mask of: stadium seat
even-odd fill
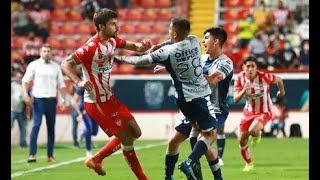
[[[224,0],[225,6],[228,7],[238,7],[240,5],[241,1],[242,0]]]
[[[156,5],[155,0],[141,0],[140,3],[141,6],[145,8],[152,8],[156,7]]]
[[[67,6],[72,8],[73,7],[77,7],[81,4],[81,0],[70,0],[66,1]]]
[[[238,29],[237,28],[237,23],[233,21],[234,22],[228,22],[223,25],[224,29],[226,30],[227,34],[232,33],[236,33]]]
[[[60,40],[60,39],[55,36],[51,36],[47,39],[47,43],[51,45],[53,49],[61,49],[62,47]]]
[[[169,28],[168,24],[162,21],[157,21],[155,22],[154,22],[152,26],[153,32],[161,33],[165,33],[168,32],[168,26]]]
[[[246,18],[249,13],[250,15],[250,9],[246,8],[241,10],[238,12],[238,18],[241,19],[245,19]]]
[[[158,10],[156,9],[147,9],[143,11],[141,16],[141,20],[152,20],[150,21],[155,20],[158,18],[157,15]]]
[[[65,34],[74,34],[76,31],[77,27],[75,23],[70,22],[66,22],[62,24],[60,31],[60,33]]]
[[[11,61],[22,60],[23,58],[23,52],[20,50],[11,50]]]
[[[152,27],[150,23],[149,22],[145,22],[141,21],[136,25],[135,29],[136,27],[135,32],[138,33],[149,33],[154,32],[155,29],[153,28]]]
[[[122,33],[126,33],[131,34],[135,33],[135,28],[136,28],[134,24],[127,22],[129,23],[125,23],[120,26],[120,34]]]
[[[156,3],[156,7],[159,7],[166,8],[171,6],[171,0],[158,0]]]
[[[226,9],[223,13],[223,19],[226,20],[238,20],[239,18],[238,10],[234,9]]]
[[[90,24],[84,22],[80,22],[82,23],[79,23],[76,29],[76,33],[85,34],[90,34],[92,29],[90,26]]]
[[[61,33],[61,29],[62,23],[60,22],[52,21],[50,27],[50,34],[56,35]]]
[[[17,37],[12,37],[11,40],[11,47],[14,49],[22,49],[23,42],[24,43],[27,39],[27,37],[21,36],[15,36]]]
[[[67,7],[67,3],[66,2],[68,1],[62,0],[53,0],[54,7],[57,9],[62,8],[63,8]]]
[[[254,7],[256,3],[256,0],[242,0],[240,5],[247,8],[252,7]]]
[[[61,46],[65,49],[71,49],[75,50],[77,48],[76,46],[77,44],[75,42],[76,40],[77,39],[72,36],[63,36],[65,37],[61,39],[62,44]]]
[[[117,11],[119,20],[126,20],[127,18],[127,14],[128,10],[126,9],[118,9]]]
[[[71,9],[68,13],[68,19],[76,21],[84,20],[83,19],[81,15],[81,12],[77,10],[73,9]]]
[[[66,11],[63,9],[56,9],[52,12],[51,16],[51,20],[63,21],[67,20],[67,18]]]
[[[134,9],[129,9],[127,12],[127,14],[126,19],[129,20],[140,20],[141,18],[141,10],[138,8],[132,8]]]
[[[171,9],[167,8],[163,8],[156,14],[158,14],[158,18],[162,20],[170,20],[172,18],[172,14]]]

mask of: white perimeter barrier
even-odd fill
[[[180,123],[180,115],[176,112],[141,112],[137,113],[133,113],[133,114],[141,128],[142,132],[141,139],[168,139],[174,132],[174,127]],[[290,126],[293,124],[299,124],[301,128],[302,138],[309,138],[309,112],[290,111],[288,119],[287,118],[286,122],[285,130],[287,135],[290,135]],[[55,131],[56,129],[55,136],[56,142],[67,141],[72,141],[72,121],[70,115],[57,115],[56,124]],[[237,133],[240,121],[242,114],[241,112],[231,112],[226,122],[225,127],[225,132],[230,133],[234,132]],[[38,138],[38,144],[42,144],[47,142],[47,135],[45,119],[44,116],[42,122]],[[14,126],[11,131],[11,145],[15,145],[19,144],[19,131],[17,122],[15,120]],[[109,137],[105,134],[100,128],[97,136],[93,137],[93,140],[105,140]],[[32,121],[27,123],[27,142],[29,145],[29,138],[31,130],[32,125]],[[84,127],[83,123],[80,123],[78,129],[78,136],[80,135]],[[270,122],[266,125],[265,130],[268,132],[270,129]]]

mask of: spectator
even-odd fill
[[[293,18],[296,22],[297,24],[301,24],[304,18],[303,15],[302,6],[297,6],[295,11],[293,13]]]
[[[99,9],[99,6],[97,2],[96,1],[88,0],[83,0],[80,5],[80,8],[81,14],[83,18],[83,19],[87,19],[91,21],[93,20],[93,16],[96,10]]]
[[[300,64],[300,69],[309,69],[309,40],[303,40],[301,43],[300,49],[301,48],[299,56]]]
[[[268,9],[267,9],[264,1],[260,1],[260,4],[257,3],[256,7],[253,12],[253,15],[254,21],[257,25],[259,28],[260,29],[264,29],[267,23],[269,15],[269,13]]]
[[[247,18],[245,19],[240,20],[238,24],[239,34],[238,32],[239,46],[240,48],[244,48],[248,45],[249,41],[253,38],[255,33],[257,30],[257,25],[258,24],[254,23],[252,14],[248,14]]]
[[[276,51],[275,55],[275,59],[279,61],[280,65],[281,68],[288,69],[298,69],[299,65],[299,64],[298,56],[297,55],[288,41],[286,41],[284,50],[280,50]]]
[[[40,5],[39,3],[35,3],[33,9],[29,12],[29,16],[33,21],[37,27],[35,33],[38,36],[42,37],[43,41],[45,42],[49,35],[49,26],[48,21],[49,17],[48,15],[49,13],[45,11],[47,10],[42,10],[40,9]]]
[[[65,85],[63,77],[62,72],[59,65],[51,61],[51,48],[48,44],[43,44],[40,50],[40,58],[30,63],[27,68],[26,72],[22,80],[22,84],[25,103],[29,105],[33,104],[33,125],[30,137],[30,145],[28,163],[36,162],[37,145],[37,141],[39,130],[41,125],[43,113],[45,115],[46,119],[48,138],[47,147],[47,152],[48,162],[55,162],[53,154],[55,135],[56,108],[57,102],[57,91],[58,89],[63,97],[64,97],[63,89]],[[33,80],[32,94],[33,98],[28,94],[28,84]]]
[[[131,4],[130,0],[119,0],[119,6],[122,8],[128,8],[126,9],[131,8]]]
[[[308,18],[304,19],[302,23],[297,26],[296,31],[296,32],[300,37],[302,41],[304,40],[308,40],[309,38],[309,18],[307,17]]]
[[[249,46],[248,44],[249,52],[250,54],[255,56],[257,58],[257,62],[258,68],[260,68],[265,69],[267,66],[267,60],[266,47],[266,43],[262,40],[263,33],[262,31],[258,31],[255,36],[254,38],[249,41]]]
[[[42,43],[39,39],[36,39],[34,32],[29,32],[28,36],[28,40],[23,43],[23,47],[22,47],[24,54],[24,58],[23,58],[25,62],[26,63],[28,64],[34,60],[39,58],[39,49]]]
[[[37,27],[36,26],[30,17],[29,18],[28,13],[25,9],[23,5],[19,6],[17,11],[13,12],[11,18],[12,26],[16,34],[22,36],[29,34],[29,32],[35,32]]]
[[[14,76],[11,81],[11,130],[13,126],[14,120],[17,120],[19,128],[20,133],[19,144],[21,148],[23,148],[27,147],[26,138],[26,122],[25,109],[25,105],[23,99],[23,90],[21,84],[22,72],[20,71],[15,71],[13,72]]]
[[[115,1],[116,0],[96,0],[96,2],[100,8],[107,8],[112,10],[115,11],[117,10],[117,5]]]
[[[285,127],[285,121],[288,117],[288,109],[285,103],[285,102],[284,98],[276,97],[274,100],[273,98],[274,104],[272,108],[273,116],[271,124],[271,129],[270,134],[273,135],[274,135],[279,138],[282,137],[286,137],[286,134],[284,129]],[[282,134],[279,133],[281,132]],[[275,131],[277,132],[274,132]]]
[[[285,34],[290,26],[291,26],[290,21],[291,15],[292,17],[290,10],[288,8],[284,7],[284,2],[281,0],[279,0],[278,3],[278,8],[273,10],[271,13],[272,22],[278,27],[278,31],[283,34]]]
[[[38,2],[41,10],[42,9],[47,9],[51,11],[55,10],[54,9],[54,6],[52,0],[38,0]]]

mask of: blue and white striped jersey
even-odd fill
[[[217,84],[211,85],[210,86],[212,92],[211,95],[211,101],[214,108],[214,112],[217,113],[228,113],[227,95],[228,93],[230,83],[233,76],[234,71],[233,70],[233,63],[231,59],[227,56],[223,54],[218,57],[215,59],[209,59],[209,55],[205,54],[201,55],[201,60],[203,64],[203,73],[209,75],[215,72],[216,71],[220,72],[223,76],[223,80],[219,81]]]
[[[158,63],[164,65],[171,76],[176,90],[176,98],[185,100],[190,101],[195,98],[202,97],[210,94],[211,92],[209,85],[207,81],[203,75],[203,70],[201,62],[201,55],[200,44],[196,36],[188,36],[185,40],[172,44],[167,44],[155,51],[151,53],[151,63]]]

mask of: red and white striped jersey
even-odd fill
[[[237,75],[235,79],[234,86],[235,91],[239,91],[243,89],[244,85],[246,82],[250,82],[250,87],[244,95],[246,99],[246,104],[244,108],[244,112],[246,112],[256,114],[271,112],[272,108],[272,102],[270,96],[270,84],[274,82],[276,77],[272,74],[259,71],[257,71],[257,75],[256,78],[251,81],[245,76],[245,72],[243,71]]]
[[[123,48],[127,42],[125,40],[118,38],[120,37],[111,38],[103,45],[100,38],[97,34],[92,37],[87,41],[85,45],[76,50],[74,54],[74,58],[77,62],[82,64],[82,71],[84,80],[88,80],[93,84],[94,88],[94,92],[89,92],[85,91],[84,96],[84,101],[89,103],[98,102],[98,103],[102,102],[106,102],[112,95],[112,91],[110,85],[110,77],[112,69],[113,60],[113,56],[116,48]]]
[[[276,10],[272,11],[272,15],[274,19],[275,24],[277,25],[284,26],[287,22],[290,16],[290,12],[289,9],[274,9]]]

